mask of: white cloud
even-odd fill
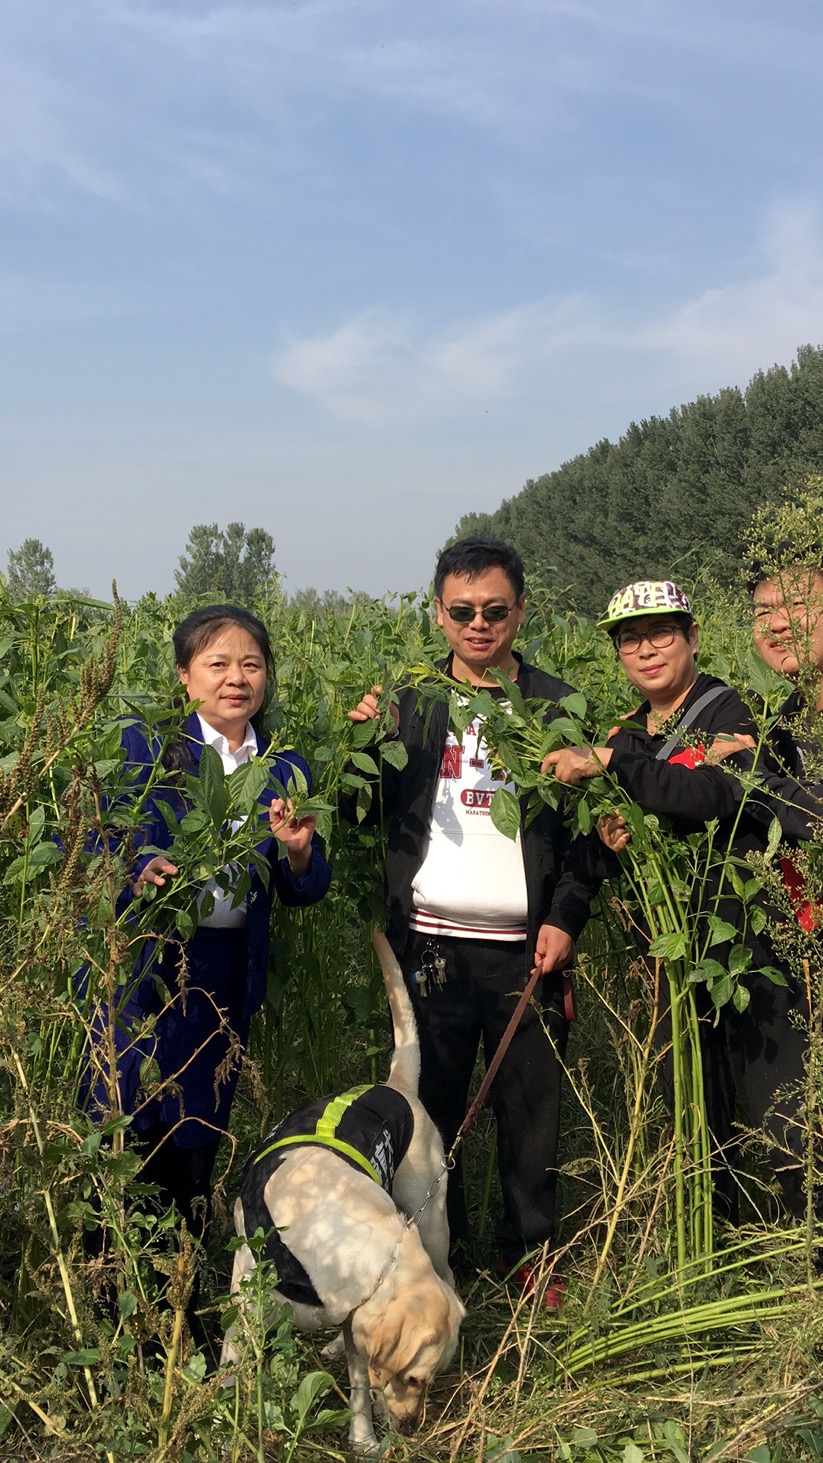
[[[639,331],[632,342],[635,348],[664,354],[692,374],[702,374],[705,380],[743,383],[758,368],[789,359],[799,344],[823,342],[823,229],[816,209],[801,202],[773,210],[766,222],[760,253],[762,268],[748,278],[711,288]]]
[[[293,341],[277,351],[270,364],[276,382],[306,396],[337,419],[384,425],[455,418],[473,406],[521,409],[541,394],[549,400],[564,372],[588,362],[593,391],[618,362],[628,374],[643,368],[671,385],[673,396],[694,382],[694,394],[736,383],[744,386],[754,371],[775,361],[789,362],[799,344],[823,342],[823,228],[814,210],[800,203],[774,211],[767,221],[759,254],[762,269],[751,268],[750,277],[715,287],[651,319],[626,314],[589,294],[524,302],[511,309],[437,327],[384,309],[365,311],[329,333]]]
[[[380,309],[363,313],[327,335],[295,341],[281,349],[271,360],[271,370],[277,382],[314,399],[321,407],[340,419],[387,425],[397,422],[444,419],[477,404],[492,405],[515,397],[525,375],[578,337],[583,324],[578,318],[580,302],[572,298],[559,303],[536,302],[428,332],[409,318]]]

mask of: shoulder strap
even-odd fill
[[[671,753],[681,740],[684,732],[693,724],[702,711],[706,707],[720,695],[729,689],[724,683],[712,687],[701,695],[698,699],[682,717],[675,731],[660,750],[656,753],[655,760],[667,761]]]

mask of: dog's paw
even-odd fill
[[[322,1348],[319,1353],[320,1357],[323,1361],[333,1361],[345,1354],[345,1339],[342,1331],[340,1331],[335,1338]]]
[[[365,1455],[375,1456],[381,1452],[380,1446],[370,1425],[367,1431],[362,1426],[364,1419],[352,1419],[349,1431],[349,1446],[352,1451]]]

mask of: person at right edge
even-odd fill
[[[734,768],[743,764],[756,732],[751,713],[735,689],[697,669],[698,630],[687,595],[672,581],[644,581],[628,585],[614,595],[599,625],[609,633],[624,674],[645,699],[603,745],[588,749],[567,748],[548,755],[542,767],[570,785],[607,772],[627,797],[646,812],[669,818],[675,836],[684,839],[716,820],[715,848],[741,859],[767,847],[768,822],[758,795],[745,801]],[[805,1216],[804,1170],[805,1148],[802,1089],[807,1049],[805,998],[787,965],[778,959],[766,931],[746,934],[753,961],[744,979],[751,1001],[741,1012],[730,999],[717,1012],[704,986],[698,986],[703,1077],[714,1152],[713,1173],[717,1213],[734,1223],[739,1221],[739,1180],[734,1157],[739,1141],[736,1112],[738,1103],[750,1128],[767,1134],[770,1159],[789,1211],[799,1217]],[[715,908],[722,918],[739,928],[743,915],[733,891],[720,890],[716,859],[703,891],[703,908]],[[619,854],[630,835],[618,814],[611,829],[600,829],[605,844]],[[784,984],[775,984],[764,971],[769,965],[780,969]],[[665,1045],[668,1028],[665,1015],[658,1028],[658,1040]],[[715,946],[711,954],[722,961],[723,947]]]
[[[392,710],[395,732],[409,754],[402,772],[383,760],[380,794],[373,797],[367,821],[385,816],[388,832],[386,868],[387,935],[401,965],[412,997],[421,1043],[420,1099],[440,1129],[447,1153],[466,1114],[470,1083],[480,1042],[490,1063],[531,972],[541,975],[489,1092],[496,1119],[503,1214],[497,1228],[497,1274],[528,1294],[535,1288],[536,1260],[550,1257],[554,1235],[562,1068],[572,1012],[567,972],[597,884],[572,863],[571,838],[560,813],[546,806],[510,840],[493,826],[488,805],[497,786],[477,718],[458,741],[450,728],[447,703],[426,695],[425,688],[402,687]],[[475,538],[457,542],[440,554],[434,580],[437,619],[451,653],[437,667],[468,694],[481,687],[506,700],[493,672],[500,671],[516,683],[523,697],[542,701],[547,719],[564,713],[557,703],[572,690],[566,683],[524,662],[512,646],[525,615],[523,567],[515,550],[498,540]],[[458,1265],[470,1232],[460,1163],[449,1176],[447,1203],[453,1255]],[[380,686],[373,686],[350,714],[355,722],[374,720],[379,714]],[[559,1309],[565,1296],[562,1280],[553,1274],[542,1293],[545,1309]],[[343,815],[356,822],[356,795],[341,799]]]

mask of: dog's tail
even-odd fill
[[[384,934],[375,928],[372,937],[373,943],[382,971],[392,1017],[394,1036],[394,1050],[387,1085],[416,1096],[418,1092],[420,1068],[420,1055],[416,1022],[410,998],[397,960]]]

